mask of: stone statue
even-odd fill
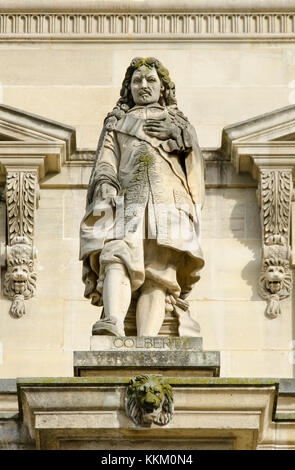
[[[83,281],[86,285],[85,297],[91,299],[93,305],[103,306],[101,319],[93,326],[93,334],[102,334],[124,336],[124,321],[133,296],[137,297],[136,314],[137,336],[157,336],[167,311],[174,311],[179,319],[179,336],[193,336],[194,322],[190,316],[186,298],[199,277],[197,273],[205,264],[199,242],[200,210],[204,196],[204,179],[203,160],[197,141],[195,130],[177,106],[175,95],[175,85],[171,80],[167,69],[155,58],[134,58],[127,69],[121,91],[121,96],[112,112],[107,115],[99,142],[93,170],[89,181],[86,212],[81,224],[81,236],[80,257],[83,261]]]

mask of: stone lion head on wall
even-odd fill
[[[33,296],[36,286],[36,274],[34,271],[34,261],[35,253],[34,248],[26,237],[15,237],[12,241],[11,245],[7,249],[7,269],[4,281],[4,294],[12,300],[13,300],[10,310],[10,314],[15,318],[20,318],[25,312],[24,304],[23,300]]]
[[[173,391],[171,385],[160,375],[141,375],[131,380],[128,386],[126,396],[126,410],[128,415],[136,425],[148,427],[152,425],[153,423],[160,426],[165,425],[171,420],[173,412]]]
[[[259,290],[262,297],[268,301],[268,304],[266,309],[266,313],[269,317],[274,318],[280,314],[280,308],[279,301],[289,296],[290,294],[292,282],[292,276],[288,260],[285,258],[281,258],[278,256],[273,255],[263,260],[262,271],[259,278]]]

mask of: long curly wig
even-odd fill
[[[117,102],[114,108],[107,116],[105,120],[105,124],[107,128],[112,126],[115,121],[121,119],[128,110],[135,106],[131,91],[131,82],[132,76],[135,70],[142,66],[144,66],[150,69],[155,68],[162,83],[163,87],[160,95],[159,104],[165,106],[173,106],[177,107],[177,104],[175,96],[175,84],[171,81],[168,70],[165,68],[159,60],[153,57],[144,58],[140,57],[136,57],[131,62],[126,72],[120,93],[120,98]]]

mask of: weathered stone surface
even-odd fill
[[[200,245],[200,213],[204,200],[204,164],[194,128],[177,105],[174,83],[162,63],[154,57],[135,57],[126,69],[119,98],[111,112],[107,114],[99,140],[97,155],[89,181],[86,208],[80,227],[80,259],[83,263],[82,281],[85,285],[85,296],[93,305],[104,306],[102,314],[91,330],[93,335],[106,335],[125,336],[124,321],[132,302],[136,302],[136,332],[138,336],[158,336],[167,312],[173,312],[178,322],[177,336],[198,336],[200,329],[196,321],[191,317],[188,303],[184,300],[200,277],[198,273],[205,263]],[[98,217],[102,210],[107,217]]]
[[[175,412],[169,424],[163,427],[154,425],[149,429],[140,430],[126,415],[125,406],[125,393],[131,377],[135,377],[135,371],[128,377],[109,377],[22,379],[18,380],[18,390],[20,402],[20,413],[22,421],[29,430],[31,439],[36,440],[37,448],[46,449],[76,448],[73,441],[79,441],[78,449],[109,449],[111,439],[116,449],[140,448],[143,439],[149,441],[148,448],[156,448],[160,438],[163,449],[170,448],[172,440],[175,448],[202,449],[202,440],[211,441],[211,449],[220,448],[220,440],[229,439],[234,443],[233,449],[245,449],[266,448],[272,446],[295,446],[294,423],[282,423],[275,417],[276,406],[280,397],[279,387],[280,379],[195,378],[169,377],[168,381],[173,390]]]
[[[132,374],[136,370],[139,374],[144,373],[155,373],[155,370],[161,370],[166,375],[174,375],[176,374],[181,376],[191,374],[192,376],[205,375],[215,376],[219,375],[220,361],[219,352],[213,351],[190,351],[182,350],[161,351],[157,350],[153,351],[130,351],[127,350],[123,351],[74,351],[74,372],[75,376],[79,376],[96,375],[101,376],[112,373],[116,375],[125,374]]]
[[[16,391],[16,379],[0,379],[0,393],[15,393]]]
[[[294,125],[295,109],[293,105],[252,118],[238,124],[225,127],[222,136],[222,148],[224,153],[230,157],[233,164],[239,172],[249,171],[259,182],[258,195],[258,203],[261,209],[262,243],[261,271],[258,282],[258,288],[260,295],[267,303],[265,312],[266,316],[272,319],[278,317],[281,312],[280,301],[289,297],[291,293],[292,283],[292,272],[290,268],[290,253],[293,243],[290,244],[291,217],[294,165]]]

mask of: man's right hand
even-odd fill
[[[101,185],[97,185],[94,191],[93,198],[93,200],[100,199],[105,200],[109,198],[112,199],[116,197],[117,195],[117,191],[115,187],[110,184],[106,183],[102,183]]]
[[[115,187],[107,183],[102,183],[101,188],[101,195],[102,199],[113,198],[117,196],[117,191]]]

